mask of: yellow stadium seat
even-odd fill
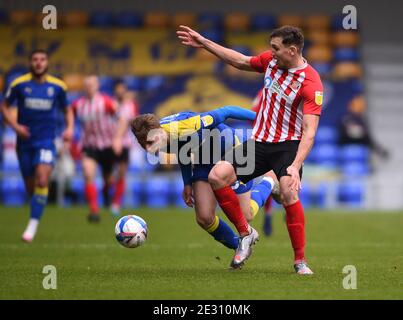
[[[317,45],[319,46],[312,46],[308,48],[306,53],[306,57],[310,63],[315,62],[327,62],[331,61],[332,57],[332,51],[330,47],[321,45]]]
[[[332,34],[333,45],[336,47],[356,47],[358,44],[359,40],[359,36],[357,32],[347,31],[339,31]]]
[[[0,92],[4,92],[4,76],[2,76],[4,75],[0,76]]]
[[[218,61],[216,57],[212,54],[206,50],[196,50],[196,52],[195,57],[197,61]]]
[[[169,17],[166,13],[162,12],[150,12],[145,14],[144,19],[144,26],[148,28],[164,28],[169,26]]]
[[[225,16],[224,20],[224,24],[225,28],[229,31],[233,31],[237,32],[242,31],[247,31],[250,25],[250,19],[249,15],[241,13],[230,13]]]
[[[350,101],[349,106],[349,110],[353,111],[357,113],[361,113],[365,112],[367,106],[366,105],[366,101],[364,96],[362,95],[357,95]]]
[[[278,19],[278,26],[283,26],[288,25],[301,28],[303,27],[303,23],[304,21],[302,17],[301,16],[293,15],[280,15]]]
[[[13,26],[16,25],[29,25],[33,23],[34,21],[34,16],[35,16],[34,12],[26,10],[16,10],[11,12],[10,11],[9,18],[10,22]]]
[[[83,76],[80,74],[74,73],[70,73],[72,74],[67,74],[63,77],[63,81],[65,82],[67,86],[69,91],[81,91],[83,88]]]
[[[332,71],[332,77],[336,80],[342,80],[352,78],[361,78],[363,74],[362,68],[360,64],[352,62],[342,62],[335,65]]]
[[[309,40],[312,44],[317,45],[329,45],[331,42],[331,37],[332,39],[331,33],[325,30],[314,30],[306,32],[305,36],[307,40]]]
[[[60,23],[65,26],[72,27],[78,27],[87,26],[88,24],[88,15],[86,12],[78,11],[71,11],[60,16]]]
[[[171,23],[172,27],[177,28],[179,25],[183,25],[196,27],[196,15],[192,13],[181,12],[183,13],[178,13],[173,15],[171,19]]]
[[[306,29],[309,30],[328,30],[330,26],[331,22],[330,17],[326,15],[312,15],[314,16],[309,16],[305,18],[305,22],[304,24]]]

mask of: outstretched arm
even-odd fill
[[[238,69],[242,70],[251,71],[257,71],[252,68],[250,62],[251,58],[250,56],[246,56],[236,51],[222,46],[204,37],[192,29],[187,26],[180,25],[181,30],[177,31],[178,38],[182,41],[182,44],[197,48],[203,48],[216,56],[225,62],[233,66]]]
[[[221,123],[225,121],[225,120],[229,118],[241,120],[246,120],[251,121],[255,120],[256,114],[255,112],[250,110],[246,109],[236,106],[226,106],[213,110],[212,113],[214,114],[217,123]]]

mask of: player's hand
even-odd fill
[[[69,128],[66,128],[62,134],[62,138],[65,143],[68,143],[72,141],[73,135],[73,130]]]
[[[182,196],[184,200],[184,201],[188,207],[193,207],[194,203],[193,196],[193,190],[191,185],[186,185],[183,190]]]
[[[118,156],[122,153],[123,148],[122,143],[120,139],[114,139],[112,143],[112,148],[115,154]]]
[[[198,33],[192,29],[186,26],[182,25],[180,25],[181,30],[179,30],[176,32],[179,39],[181,40],[182,44],[197,48],[199,48],[203,47],[202,43],[205,38]]]
[[[27,139],[30,137],[30,132],[28,127],[23,125],[17,124],[17,126],[15,128],[16,133],[20,138]]]
[[[291,180],[289,186],[292,189],[290,190],[294,190],[299,191],[302,187],[299,174],[299,170],[296,166],[292,165],[287,168],[287,174],[291,176]]]

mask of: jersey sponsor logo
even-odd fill
[[[213,117],[210,115],[206,115],[208,116],[203,116],[201,119],[201,120],[205,127],[212,125],[214,121]]]
[[[270,76],[266,76],[264,79],[264,87],[266,88],[270,88],[273,82],[272,78]]]
[[[35,98],[25,98],[25,107],[30,109],[37,110],[50,110],[52,107],[52,100],[47,99]]]
[[[294,91],[298,91],[300,89],[301,85],[301,83],[297,81],[293,81],[290,86]]]
[[[315,103],[320,106],[321,105],[323,104],[323,92],[321,91],[315,91]]]
[[[29,87],[25,87],[24,91],[26,92],[24,93],[31,94],[32,93],[32,89]]]
[[[52,87],[48,87],[47,91],[47,95],[50,97],[52,97],[54,94],[54,88]]]

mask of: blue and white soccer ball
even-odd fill
[[[134,215],[127,215],[118,220],[115,226],[115,233],[117,241],[122,245],[128,248],[135,248],[141,246],[146,241],[147,237],[147,225],[145,221],[141,217]]]

